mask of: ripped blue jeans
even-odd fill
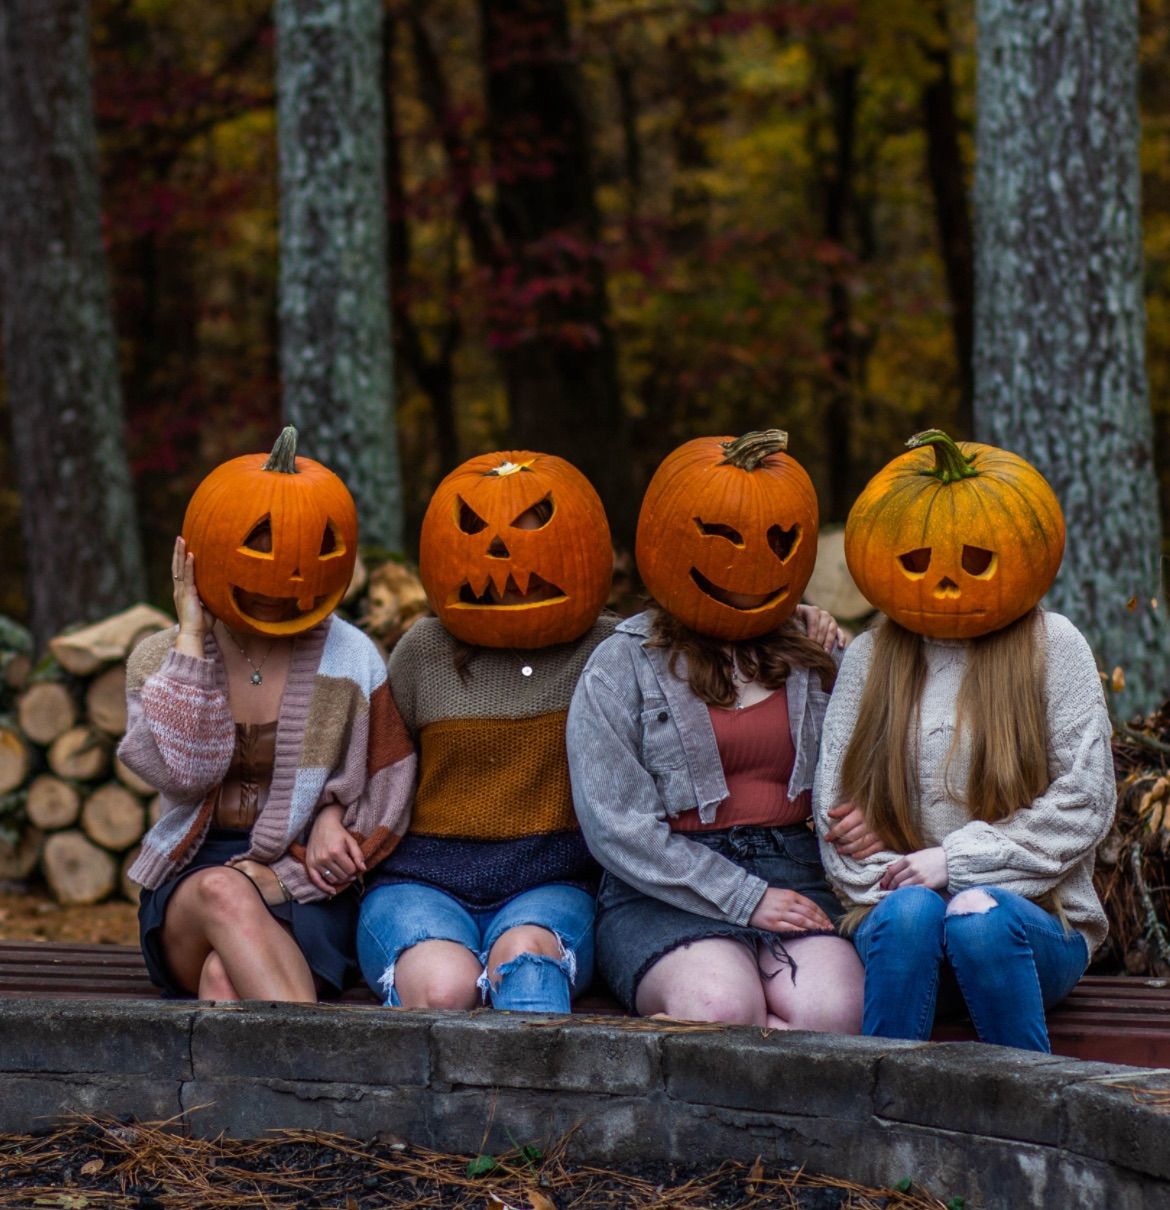
[[[404,882],[378,885],[362,901],[357,932],[357,953],[365,980],[391,1006],[401,1005],[394,984],[394,968],[403,951],[426,940],[447,940],[466,946],[484,967],[478,985],[484,1000],[499,1010],[568,1013],[572,996],[589,984],[593,969],[595,897],[579,888],[559,883],[547,884],[519,894],[497,908],[470,910],[453,897],[429,884]],[[553,932],[562,944],[560,958],[524,953],[501,966],[495,983],[488,978],[486,964],[492,946],[508,929],[531,924]]]

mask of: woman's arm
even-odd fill
[[[640,699],[633,670],[623,677],[624,691],[590,662],[578,683],[569,712],[567,744],[576,813],[589,848],[600,863],[617,876],[648,895],[703,916],[747,924],[767,889],[765,882],[724,857],[671,830],[654,779],[641,762]]]
[[[850,905],[874,904],[886,894],[879,885],[887,867],[900,856],[891,850],[866,846],[864,857],[848,854],[826,838],[838,822],[837,809],[842,806],[841,769],[856,723],[858,710],[868,674],[872,643],[872,635],[863,632],[846,650],[825,717],[818,764],[813,789],[813,812],[819,838],[821,856],[828,880],[841,898]]]
[[[1046,614],[1046,693],[1049,736],[1050,785],[1031,805],[994,824],[972,821],[948,835],[943,842],[948,864],[948,890],[957,891],[978,884],[992,884],[1033,899],[1052,889],[1095,848],[1111,827],[1116,803],[1116,787],[1111,748],[1111,728],[1096,664],[1089,646],[1072,624],[1058,615]]]

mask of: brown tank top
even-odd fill
[[[235,724],[236,738],[231,763],[219,790],[213,821],[215,827],[240,830],[250,830],[259,811],[261,791],[269,785],[274,767],[277,721],[260,724]]]
[[[753,705],[740,709],[708,707],[729,795],[719,806],[715,820],[708,824],[700,822],[697,809],[682,813],[670,822],[676,831],[705,831],[738,826],[780,826],[797,823],[809,817],[811,810],[810,795],[806,792],[793,801],[788,798],[787,785],[795,763],[795,751],[791,736],[786,692],[781,688]]]

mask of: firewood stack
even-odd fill
[[[0,670],[12,709],[0,721],[0,800],[10,804],[23,795],[23,813],[28,821],[18,843],[0,850],[0,877],[25,878],[38,866],[55,898],[63,904],[93,904],[117,890],[134,900],[138,891],[124,876],[147,826],[158,816],[154,790],[118,761],[113,753],[126,725],[125,658],[141,639],[173,624],[169,616],[147,605],[139,605],[99,623],[58,636],[49,643],[51,655],[34,669],[19,650],[0,654]],[[0,626],[0,645],[8,637]]]

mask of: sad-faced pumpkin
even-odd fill
[[[911,437],[908,451],[893,460],[870,481],[850,511],[845,533],[845,556],[854,581],[872,604],[905,628],[926,636],[949,639],[974,638],[1003,628],[1033,608],[1052,584],[1061,562],[1066,532],[1060,504],[1046,480],[1029,462],[1007,451],[978,443],[958,443],[936,429]]]
[[[636,559],[643,582],[660,605],[694,631],[732,642],[766,634],[788,618],[800,601],[815,564],[818,523],[818,503],[811,480],[798,462],[785,452],[788,438],[781,430],[767,430],[733,438],[705,437],[685,443],[665,458],[647,488],[637,526]]]
[[[463,642],[494,648],[538,648],[577,639],[595,623],[608,596],[612,573],[612,548],[606,516],[600,498],[582,474],[560,457],[525,451],[507,451],[473,457],[446,476],[435,491],[422,522],[419,572],[432,609],[450,632]]]
[[[354,500],[339,477],[315,460],[295,456],[296,430],[289,426],[282,432],[269,456],[262,453],[240,456],[219,466],[200,483],[187,508],[181,534],[195,559],[196,589],[208,610],[233,631],[277,637],[302,633],[324,619],[340,602],[350,582],[356,560],[358,527]],[[248,600],[257,596],[287,603],[286,616],[276,621],[248,614]]]

